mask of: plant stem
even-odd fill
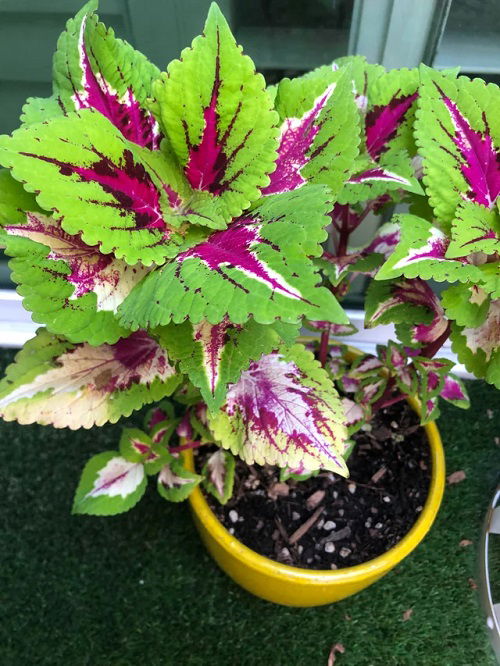
[[[194,441],[188,441],[184,444],[176,447],[173,447],[169,448],[169,452],[173,454],[181,452],[187,450],[197,448],[208,442]]]
[[[329,344],[329,331],[327,330],[322,332],[320,342],[319,359],[320,362],[323,368],[326,363]]]

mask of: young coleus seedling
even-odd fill
[[[350,437],[378,409],[414,393],[420,395],[422,423],[436,416],[438,396],[466,406],[466,392],[447,360],[434,357],[450,334],[460,361],[478,375],[499,386],[499,248],[498,87],[426,69],[388,71],[359,57],[346,58],[270,88],[238,45],[216,4],[211,7],[202,35],[162,72],[100,22],[92,0],[67,24],[54,57],[52,97],[28,99],[19,129],[0,140],[0,233],[23,304],[43,327],[18,355],[0,385],[0,415],[7,420],[74,428],[112,423],[151,403],[142,430],[127,422],[118,450],[97,454],[86,466],[75,499],[74,512],[107,515],[126,510],[139,500],[151,475],[164,499],[180,502],[200,483],[222,503],[231,497],[236,455],[247,463],[279,465],[283,478],[301,479],[321,469],[348,475],[346,460],[354,445]],[[329,340],[355,331],[340,303],[358,276],[372,281],[366,296],[366,327],[394,322],[398,340],[352,361],[345,346]],[[352,234],[372,215],[384,216],[384,224],[362,246],[353,247]],[[185,467],[183,451],[211,443],[198,474]],[[303,345],[298,338],[302,324],[322,333],[320,344]],[[439,297],[424,280],[453,282]],[[386,221],[395,204],[408,204],[411,209]]]

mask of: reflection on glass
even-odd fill
[[[239,43],[244,44],[245,50],[255,61],[258,69],[263,72],[271,83],[285,75],[299,74],[346,54],[354,0],[239,0],[234,3],[234,28]]]
[[[434,67],[443,68],[460,66],[462,72],[470,74],[500,74],[500,0],[453,0],[434,62]]]

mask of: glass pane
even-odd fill
[[[453,0],[433,65],[438,68],[454,67],[460,66],[462,72],[469,74],[476,74],[482,76],[500,74],[500,2],[496,0]]]
[[[261,0],[240,0],[233,3],[233,21],[235,33],[239,43],[243,45],[245,50],[254,60],[258,69],[264,73],[269,83],[274,83],[285,75],[289,76],[302,73],[320,65],[328,63],[334,59],[347,53],[350,27],[353,8],[353,0]]]

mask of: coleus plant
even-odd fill
[[[440,397],[464,408],[469,402],[462,381],[451,372],[453,363],[436,355],[449,336],[458,358],[470,371],[500,388],[500,113],[500,88],[426,67],[388,71],[359,57],[348,57],[270,88],[238,45],[216,4],[211,7],[203,33],[163,72],[97,20],[97,1],[91,0],[67,25],[54,56],[52,97],[29,99],[23,109],[20,129],[0,139],[0,235],[25,306],[42,326],[17,356],[0,385],[0,414],[7,420],[72,428],[102,426],[152,403],[141,429],[126,424],[117,450],[96,454],[86,465],[75,497],[74,512],[107,515],[127,510],[143,496],[149,475],[155,477],[159,493],[170,501],[183,501],[200,482],[223,503],[231,496],[236,455],[249,463],[279,465],[283,478],[304,478],[322,468],[346,476],[352,434],[367,423],[374,411],[411,395],[420,396],[422,424],[437,416]],[[370,279],[365,301],[366,327],[393,322],[397,339],[353,359],[346,345],[331,338],[355,332],[340,303],[359,274]],[[363,247],[352,247],[351,235],[370,214],[386,220]],[[188,471],[181,452],[208,443],[216,444],[199,473]],[[302,324],[320,333],[317,343],[298,339]],[[449,283],[439,296],[428,280]],[[396,203],[409,211],[390,216]]]

